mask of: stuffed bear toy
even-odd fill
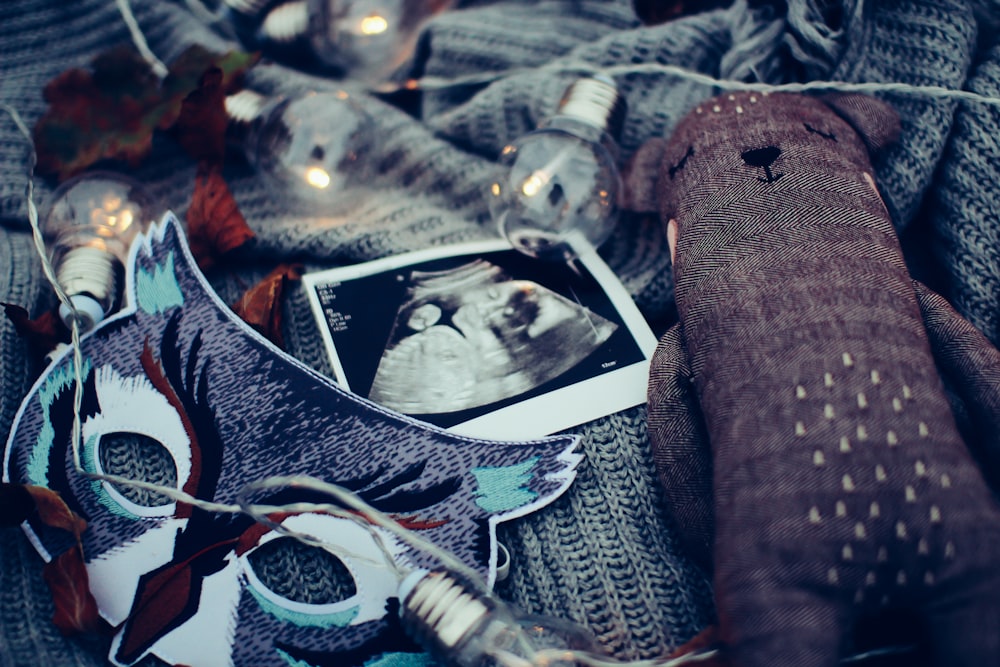
[[[875,185],[871,156],[898,136],[899,121],[889,105],[868,96],[740,92],[717,96],[691,111],[668,140],[652,139],[635,154],[627,178],[634,210],[655,199],[671,250],[679,323],[664,334],[652,361],[648,387],[649,435],[657,470],[681,535],[692,556],[712,572],[719,619],[719,633],[728,662],[739,667],[831,667],[857,650],[855,627],[898,611],[918,623],[931,664],[954,667],[1000,665],[1000,506],[993,491],[1000,468],[1000,353],[938,295],[911,279],[890,215]]]

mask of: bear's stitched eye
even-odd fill
[[[837,142],[837,139],[834,133],[831,132],[829,133],[822,131],[813,127],[807,123],[804,123],[804,127],[808,132],[816,134],[824,138],[832,141]]]
[[[695,154],[693,146],[689,146],[685,154],[678,163],[670,167],[668,171],[669,176],[672,180],[678,171],[682,170],[686,165],[687,160]]]

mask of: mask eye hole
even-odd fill
[[[98,456],[101,469],[105,474],[120,476],[177,489],[178,483],[177,465],[170,451],[156,439],[143,434],[132,432],[114,432],[101,435],[98,447]],[[122,485],[113,485],[113,489],[126,500],[136,505],[149,508],[164,507],[169,505],[174,501],[163,495],[146,489]]]
[[[248,555],[248,561],[261,585],[280,597],[293,602],[313,605],[332,604],[344,601],[356,595],[357,590],[353,577],[341,560],[325,549],[305,544],[291,537],[280,537],[263,544]]]

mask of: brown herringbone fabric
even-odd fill
[[[710,485],[714,495],[714,578],[723,635],[740,667],[773,665],[834,666],[850,647],[848,628],[855,620],[895,609],[921,611],[940,665],[1000,665],[1000,511],[956,424],[925,327],[921,303],[944,322],[958,318],[911,281],[892,223],[872,180],[868,149],[885,145],[895,132],[895,119],[887,105],[856,97],[815,98],[744,93],[722,96],[699,105],[678,127],[664,152],[658,187],[662,218],[676,228],[675,285],[681,325],[663,340],[650,379],[650,433],[661,478],[680,508],[678,519],[693,548],[707,554],[712,510],[692,504],[691,496]],[[683,387],[693,390],[708,442],[692,426]],[[1000,368],[997,351],[980,337],[980,366]]]

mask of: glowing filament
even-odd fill
[[[318,189],[325,189],[331,184],[331,178],[328,172],[321,168],[317,167],[312,167],[306,170],[305,175],[306,182],[310,185]]]
[[[548,175],[542,172],[536,171],[524,181],[521,188],[524,195],[528,197],[536,196],[542,189],[549,179]]]
[[[380,34],[386,31],[388,27],[388,21],[383,17],[375,14],[362,18],[360,26],[362,34],[369,35],[373,35]]]

